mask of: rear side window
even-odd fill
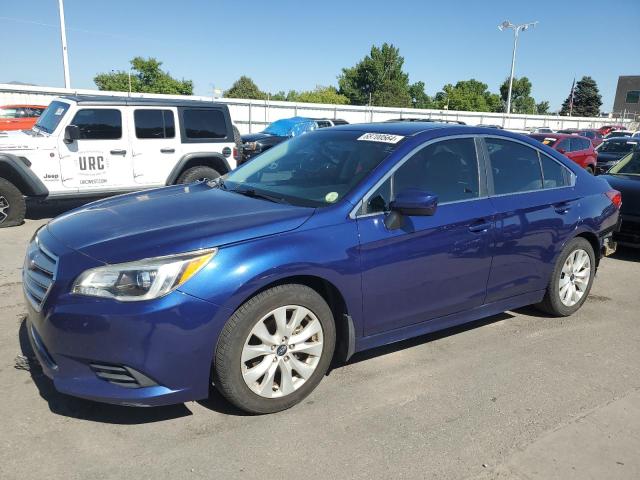
[[[566,152],[570,152],[571,150],[572,145],[571,144],[570,139],[566,138],[566,139],[561,140],[556,147],[557,150],[563,150]]]
[[[111,139],[118,139],[122,137],[122,121],[120,109],[82,109],[77,112],[72,121],[71,124],[78,126],[80,133],[80,139],[104,140]]]
[[[590,141],[586,139],[580,138],[572,138],[571,141],[571,151],[576,151],[585,150],[589,148]]]
[[[485,138],[486,145],[489,152],[495,194],[499,195],[543,189],[543,180],[537,151],[525,145],[508,140],[493,138]]]
[[[173,112],[170,110],[144,109],[140,109],[134,111],[134,117],[136,137],[140,139],[162,139],[175,137],[175,125]]]
[[[569,185],[571,174],[566,168],[556,161],[544,154],[540,154],[540,158],[541,162],[544,180],[544,188],[557,188]]]
[[[184,109],[183,114],[184,128],[186,137],[190,139],[219,139],[227,137],[227,131],[225,118],[222,111],[213,109]]]
[[[469,138],[440,141],[427,146],[413,155],[387,180],[368,198],[365,213],[375,213],[389,210],[389,203],[397,193],[410,189],[417,189],[438,195],[439,203],[446,203],[471,199],[480,197],[479,184],[478,165],[474,140]]]

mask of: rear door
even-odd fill
[[[129,121],[132,126],[131,131],[131,146],[133,165],[133,176],[136,184],[151,185],[164,185],[170,173],[182,155],[182,148],[176,132],[177,109],[169,107],[148,107],[130,107],[129,112]]]
[[[357,218],[361,247],[363,302],[366,335],[379,333],[477,307],[484,301],[491,262],[490,244],[493,233],[493,208],[485,193],[484,175],[480,175],[474,137],[438,140],[416,151],[364,198],[364,206]],[[383,222],[394,194],[410,188],[415,188],[437,194],[440,198],[437,210],[433,216],[404,216],[404,227],[389,230]]]
[[[542,290],[547,286],[555,258],[562,246],[570,237],[579,219],[578,198],[573,187],[574,175],[558,161],[522,142],[516,140],[493,137],[484,137],[489,164],[489,189],[491,202],[496,210],[496,241],[494,246],[492,266],[487,288],[487,303]]]

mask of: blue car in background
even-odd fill
[[[621,197],[605,180],[592,176],[560,154],[535,140],[505,131],[431,123],[409,122],[353,125],[317,130],[277,145],[221,179],[130,194],[95,202],[56,218],[34,235],[24,262],[23,285],[29,311],[27,325],[30,340],[44,370],[59,391],[79,397],[125,405],[154,406],[207,398],[212,385],[237,407],[251,413],[277,412],[297,404],[318,385],[334,358],[344,360],[356,352],[454,326],[531,304],[554,316],[571,315],[587,300],[601,256],[615,250],[612,235],[617,228]]]

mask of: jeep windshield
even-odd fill
[[[364,135],[359,131],[344,131],[319,130],[292,139],[272,147],[238,169],[232,172],[224,179],[223,189],[262,198],[271,197],[293,205],[312,207],[324,207],[338,202],[344,197],[397,147],[399,143],[393,144],[359,139]]]
[[[49,134],[53,133],[66,113],[70,106],[68,103],[57,101],[52,101],[42,114],[37,122],[34,126],[34,128]]]

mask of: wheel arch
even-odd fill
[[[185,154],[176,164],[167,178],[166,185],[172,185],[176,183],[180,176],[188,169],[198,166],[205,166],[213,168],[221,175],[228,173],[231,169],[229,164],[226,158],[220,154],[209,152],[202,152],[198,153],[193,153]]]
[[[42,182],[28,166],[28,160],[11,154],[2,153],[0,156],[0,177],[5,179],[17,187],[24,196],[45,197],[48,195],[48,190]]]

